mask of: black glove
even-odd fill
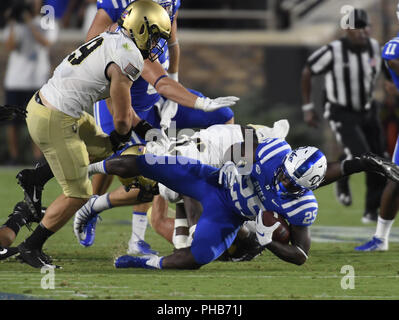
[[[133,129],[141,138],[145,139],[146,134],[149,130],[153,129],[152,125],[145,120],[141,120]]]
[[[24,118],[26,118],[27,111],[25,109],[18,106],[10,105],[0,105],[0,122],[13,120],[14,119],[19,115],[23,117]]]
[[[130,139],[132,131],[132,127],[127,134],[123,135],[120,134],[114,130],[110,133],[109,137],[112,145],[112,149],[115,153],[116,152],[124,147],[124,146]]]

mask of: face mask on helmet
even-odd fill
[[[293,196],[298,197],[310,190],[316,189],[320,184],[323,181],[327,167],[327,161],[323,153],[315,147],[303,147],[294,150],[287,154],[280,167],[276,170],[275,177],[275,182],[274,182],[277,193],[282,197]]]
[[[160,39],[169,39],[171,30],[171,23],[168,15],[163,7],[152,1],[144,0],[139,0],[131,3],[125,10],[118,21],[118,23],[124,33],[133,40],[138,48],[141,52],[144,59],[155,61],[163,51],[163,45],[158,44]]]
[[[399,21],[399,3],[398,3],[396,11],[396,13],[398,21]]]

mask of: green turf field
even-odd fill
[[[185,271],[126,269],[114,269],[113,264],[114,258],[125,253],[131,230],[130,222],[131,216],[131,208],[117,208],[102,214],[103,220],[97,227],[96,243],[91,248],[84,248],[78,244],[73,234],[71,221],[47,242],[45,249],[63,269],[56,269],[54,275],[54,289],[42,289],[52,284],[48,280],[49,274],[20,263],[14,259],[0,262],[0,293],[9,293],[47,299],[101,299],[190,300],[218,299],[224,300],[325,299],[365,299],[369,300],[388,299],[399,299],[399,244],[395,242],[391,243],[389,252],[365,253],[357,253],[352,248],[374,232],[375,226],[363,226],[360,221],[363,205],[364,183],[363,174],[352,177],[351,184],[354,195],[354,204],[348,208],[344,208],[335,201],[333,185],[316,192],[319,202],[319,214],[313,228],[318,240],[312,244],[309,260],[302,266],[296,266],[284,262],[267,252],[250,262],[214,262],[196,271]],[[22,191],[15,181],[16,169],[0,169],[0,193],[1,209],[0,218],[3,223],[16,202],[22,199]],[[173,247],[149,228],[147,234],[146,240],[163,255],[170,253]],[[54,180],[45,187],[43,204],[47,205],[58,195],[60,189]],[[348,265],[354,269],[354,278],[344,278],[341,268]],[[24,227],[17,239],[16,244],[20,243],[29,232]],[[341,284],[353,284],[353,288],[342,289]],[[327,226],[345,226],[349,228],[323,228]],[[341,238],[337,234],[343,230],[349,230]],[[397,233],[398,222],[393,227]]]

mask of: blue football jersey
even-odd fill
[[[398,37],[396,37],[392,39],[388,42],[385,45],[382,51],[382,58],[385,60],[399,59],[399,35],[398,33]],[[396,86],[399,90],[399,75],[394,71],[387,65],[387,67]]]
[[[153,86],[151,85],[140,76],[134,83],[134,84],[131,88],[132,106],[137,110],[144,110],[152,107],[160,98],[160,96]],[[97,9],[103,9],[109,16],[113,22],[117,22],[124,10],[126,6],[133,2],[132,0],[97,0]],[[161,63],[165,70],[168,70],[169,64],[169,54],[167,45],[165,39],[161,39],[159,44],[163,47],[163,53],[158,58],[159,62]],[[176,13],[180,6],[180,0],[172,0],[172,5],[170,17],[172,22]]]
[[[235,206],[241,214],[250,219],[254,219],[260,210],[266,210],[275,212],[281,215],[291,224],[301,226],[310,226],[315,220],[317,215],[318,203],[312,191],[309,191],[299,197],[289,196],[281,197],[277,192],[275,184],[275,173],[282,163],[286,154],[292,150],[290,146],[284,139],[268,139],[257,146],[255,161],[253,165],[251,174],[240,177],[238,182],[234,185],[231,191],[231,196]]]

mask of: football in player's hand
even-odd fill
[[[289,226],[285,219],[280,215],[274,212],[270,211],[263,211],[262,216],[262,220],[264,225],[268,227],[273,226],[276,222],[280,222],[280,226],[273,232],[272,240],[278,242],[285,244],[288,244],[290,240],[290,235]]]

